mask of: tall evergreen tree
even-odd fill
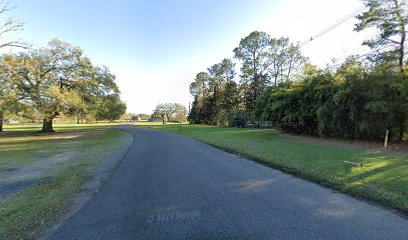
[[[221,108],[221,102],[223,101],[222,96],[222,91],[224,87],[224,85],[231,81],[235,78],[235,63],[233,63],[231,59],[223,59],[221,63],[216,64],[209,68],[208,69],[209,72],[211,76],[209,84],[209,86],[212,90],[212,96],[214,104],[214,115],[217,115],[218,112]]]
[[[241,82],[245,87],[243,88],[247,111],[252,112],[255,108],[255,99],[261,94],[263,87],[267,85],[269,81],[267,71],[270,65],[270,62],[268,58],[269,46],[271,37],[267,33],[255,31],[250,34],[241,40],[239,46],[233,50],[236,58],[242,61],[241,72]]]
[[[379,54],[378,53],[375,60],[392,61],[396,61],[401,71],[404,72],[404,65],[407,64],[406,59],[406,46],[407,36],[408,14],[408,5],[406,0],[363,0],[368,10],[357,17],[360,21],[356,26],[355,31],[361,31],[370,27],[376,27],[379,33],[376,38],[364,42],[364,45],[366,45],[373,49],[378,50]]]
[[[289,38],[282,38],[277,39],[273,38],[270,42],[270,46],[268,56],[270,62],[269,73],[272,80],[275,86],[281,83],[293,80],[295,74],[299,72],[304,66],[307,62],[307,58],[303,56],[300,50],[300,46],[294,44],[289,41]]]
[[[228,111],[238,109],[240,102],[240,98],[238,85],[235,81],[231,80],[229,80],[229,81],[225,83],[221,92],[220,104],[220,108]]]

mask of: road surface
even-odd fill
[[[123,126],[122,128],[134,134],[134,141],[126,157],[110,179],[86,205],[70,218],[66,220],[48,239],[349,239],[408,239],[408,220],[384,209],[291,176],[270,168],[221,151],[194,140],[168,133]]]

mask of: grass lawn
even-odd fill
[[[0,239],[37,239],[65,213],[70,209],[73,203],[75,194],[82,191],[82,185],[92,179],[94,169],[103,164],[107,155],[122,148],[129,139],[128,133],[119,130],[107,129],[112,125],[87,125],[66,124],[55,126],[58,133],[45,135],[36,133],[40,125],[30,126],[6,126],[6,132],[0,135],[0,184],[6,185],[10,184],[9,177],[28,177],[23,174],[19,174],[19,171],[23,172],[28,169],[27,174],[38,173],[29,179],[42,179],[39,184],[35,184],[4,198],[0,199]],[[14,133],[10,130],[20,130]],[[13,184],[19,182],[18,178]],[[36,171],[41,168],[44,171]]]
[[[56,131],[77,130],[87,130],[106,129],[110,128],[115,125],[124,124],[128,124],[126,123],[101,123],[87,124],[65,123],[55,123],[57,124],[53,124],[55,132]],[[35,124],[16,124],[10,125],[6,124],[2,127],[4,127],[4,132],[28,131],[29,132],[40,131],[42,127],[42,123],[39,123]]]
[[[408,214],[408,153],[387,151],[380,147],[372,148],[320,140],[284,135],[275,130],[259,130],[228,128],[223,128],[201,125],[183,125],[180,133],[178,125],[135,125],[141,127],[165,131],[183,135],[204,142],[222,149],[266,164],[278,169],[344,192],[378,202]],[[363,164],[363,168],[343,162],[346,161]]]

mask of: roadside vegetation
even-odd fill
[[[103,124],[92,125],[88,124],[57,124],[55,128],[59,133],[47,134],[40,134],[36,132],[43,127],[39,124],[18,127],[6,125],[4,134],[0,132],[0,239],[36,239],[41,236],[66,213],[74,206],[77,195],[85,191],[93,191],[97,189],[84,189],[84,184],[97,179],[102,180],[108,176],[99,176],[101,169],[110,164],[117,162],[119,157],[127,150],[131,137],[129,133],[109,128],[113,125]]]
[[[278,131],[273,129],[264,129],[222,128],[205,125],[183,125],[180,133],[179,125],[135,125],[140,127],[164,131],[182,135],[210,144],[223,150],[243,156],[295,175],[318,183],[346,193],[365,198],[399,210],[408,214],[408,157],[408,153],[401,151],[392,151],[384,150],[379,144],[375,147],[362,144],[349,144],[327,140],[299,137],[282,134]],[[363,165],[361,167],[347,162]]]
[[[205,71],[198,73],[190,86],[190,93],[194,99],[189,116],[190,123],[237,127],[258,126],[268,125],[286,132],[306,135],[376,141],[383,140],[388,129],[390,139],[395,142],[407,139],[408,123],[408,65],[407,50],[408,8],[407,1],[399,0],[364,0],[365,11],[357,17],[358,21],[354,30],[358,32],[371,28],[376,30],[377,36],[362,43],[370,49],[367,54],[351,56],[344,61],[330,64],[324,69],[312,65],[306,56],[302,55],[301,44],[293,43],[287,38],[274,38],[264,32],[255,31],[240,40],[239,44],[233,51],[240,68],[240,74],[237,78],[235,62],[228,58],[211,66]]]

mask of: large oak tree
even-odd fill
[[[91,114],[99,119],[103,116],[106,120],[112,120],[119,117],[123,114],[126,107],[120,100],[119,95],[119,90],[114,81],[115,77],[106,67],[102,68],[93,66],[88,58],[84,57],[83,52],[80,48],[54,38],[45,48],[33,50],[15,55],[9,55],[5,57],[3,61],[7,74],[20,93],[20,103],[25,105],[33,110],[40,115],[43,120],[42,132],[53,132],[53,120],[63,113],[69,116],[87,115]]]

